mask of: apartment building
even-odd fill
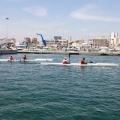
[[[92,39],[91,47],[92,46],[94,48],[107,47],[108,47],[108,41],[103,35],[103,37]]]

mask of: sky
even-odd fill
[[[62,36],[63,39],[70,39],[74,40],[83,39],[89,39],[104,36],[108,38],[111,32],[116,32],[120,35],[120,4],[120,0],[0,0],[0,38],[16,38],[17,41],[20,41],[24,39],[24,37],[30,37],[31,39],[34,37],[39,37],[35,35],[37,34],[36,33],[42,34],[45,39],[53,39],[55,35],[56,36]],[[5,19],[8,18],[10,19]]]

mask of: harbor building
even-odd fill
[[[92,48],[97,48],[104,47],[108,47],[108,41],[103,35],[103,37],[92,39],[92,43],[91,44]]]
[[[62,36],[54,36],[55,43],[57,44],[57,48],[60,49],[69,47],[68,46],[68,40],[64,39],[62,39]]]
[[[116,33],[112,32],[110,35],[110,39],[109,44],[111,48],[117,47],[118,45],[119,43],[120,45],[120,38],[118,37],[118,33]]]

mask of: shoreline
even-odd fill
[[[120,56],[120,52],[91,52],[77,51],[36,51],[22,50],[18,50],[17,53],[24,53],[37,54],[62,54],[69,55],[67,54],[74,55],[98,55],[109,56],[107,55],[112,56]]]

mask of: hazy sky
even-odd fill
[[[7,29],[8,31],[8,37],[10,38],[15,37],[19,42],[19,40],[23,40],[24,37],[29,37],[31,38],[36,37],[36,33],[38,33],[43,34],[44,38],[49,39],[53,38],[55,36],[60,35],[67,39],[67,38],[72,37],[72,39],[78,39],[85,38],[83,39],[93,38],[97,37],[104,36],[107,38],[110,34],[112,32],[116,32],[120,35],[120,0],[0,0],[0,38],[5,38],[7,35]],[[9,20],[5,19],[9,17]]]

